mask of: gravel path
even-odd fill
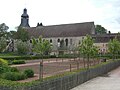
[[[118,67],[118,68],[110,72],[109,72],[107,76],[106,75],[102,77],[98,77],[88,81],[70,90],[120,90],[120,67]]]

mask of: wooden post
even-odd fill
[[[39,80],[43,80],[43,62],[41,60],[40,65],[39,70],[40,68],[39,73]]]
[[[70,65],[70,73],[71,71],[71,63]]]
[[[79,68],[79,62],[77,60],[77,71]]]

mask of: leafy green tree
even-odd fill
[[[9,28],[5,23],[1,23],[3,24],[0,24],[0,39],[2,37],[6,37],[7,31]]]
[[[116,38],[114,39],[109,41],[108,46],[109,53],[112,54],[112,58],[115,59],[116,58],[116,54],[117,56],[120,51],[120,43]]]
[[[87,59],[87,68],[89,69],[90,58],[93,53],[96,53],[95,50],[97,51],[94,45],[93,44],[93,40],[91,36],[87,35],[86,37],[79,46],[79,50],[80,52],[83,56],[84,57],[88,58]]]
[[[97,46],[93,46],[92,49],[91,53],[91,57],[92,57],[94,61],[94,66],[95,64],[95,59],[99,51]]]
[[[29,51],[30,53],[30,47],[28,43],[26,42],[20,41],[20,40],[16,42],[16,46],[18,54],[22,54],[23,55],[28,54]]]
[[[26,28],[18,27],[18,29],[16,35],[15,34],[16,39],[18,39],[24,41],[28,41],[30,39],[29,36],[28,32],[24,29]]]
[[[16,37],[16,33],[18,32],[14,31],[11,31],[7,32],[6,40],[7,39],[8,40],[17,38]]]
[[[51,45],[49,41],[47,40],[42,40],[42,37],[40,37],[36,40],[35,38],[32,39],[33,51],[41,55],[42,56],[50,53],[51,49]]]
[[[3,37],[1,37],[0,40],[0,52],[3,52],[5,49],[7,45],[7,40]]]
[[[107,29],[106,29],[100,25],[96,25],[95,28],[96,35],[97,34],[106,34],[107,33]]]

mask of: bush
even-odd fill
[[[9,71],[8,62],[5,60],[0,58],[0,74],[5,72]]]
[[[24,73],[12,72],[5,72],[7,73],[3,73],[2,76],[3,79],[11,80],[12,81],[23,80],[27,78],[25,74]]]
[[[8,64],[9,63],[5,60],[0,58],[0,66],[7,66]]]
[[[24,69],[24,75],[25,73],[27,77],[33,77],[34,75],[34,71],[30,69],[26,69],[25,71]]]
[[[19,70],[15,67],[10,67],[10,71],[13,72],[19,72]]]
[[[16,60],[12,61],[12,64],[25,64],[25,61],[23,60]]]

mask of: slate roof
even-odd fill
[[[95,34],[97,35],[92,35],[92,39],[93,38],[95,43],[107,43],[111,40],[115,38],[116,37],[120,42],[120,35],[117,33],[114,33],[110,34],[101,34],[99,35]]]
[[[28,34],[29,32],[30,37],[34,37],[37,38],[41,35],[43,35],[41,36],[45,38],[56,37],[70,37],[85,36],[86,34],[90,34],[90,35],[94,33],[95,31],[95,29],[94,22],[85,22],[83,23],[79,23],[69,24],[55,25],[47,26],[43,26],[35,27],[27,28]]]

